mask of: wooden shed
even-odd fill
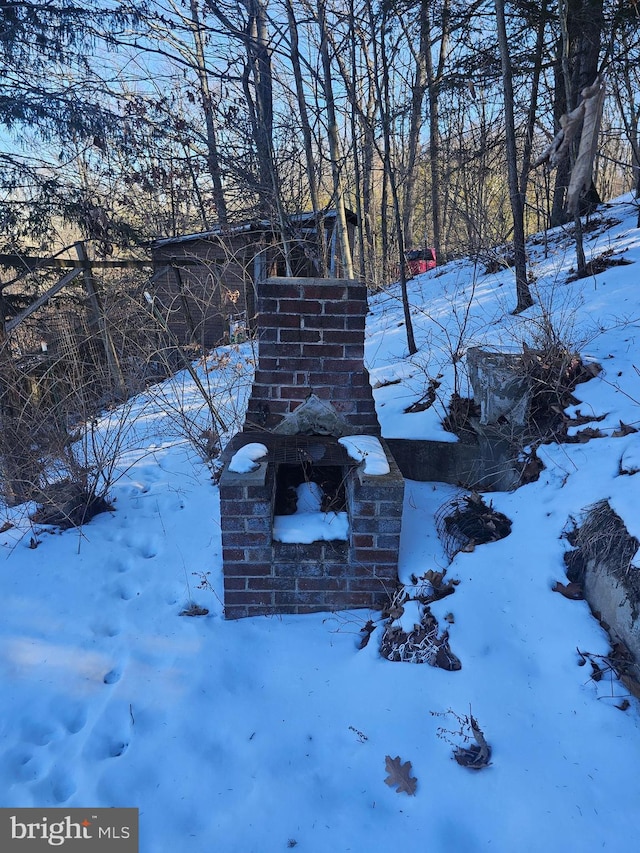
[[[256,310],[258,289],[261,282],[272,276],[285,275],[283,239],[273,222],[265,220],[251,220],[224,228],[217,227],[203,232],[156,240],[151,248],[155,276],[153,291],[170,330],[181,344],[209,348],[242,334],[243,329],[252,328]],[[311,212],[288,217],[292,235],[289,239],[292,275],[304,277],[318,275],[317,259],[319,251],[316,226],[316,216]],[[332,276],[339,277],[343,274],[337,247],[336,212],[329,210],[322,213],[327,251],[327,265]],[[347,210],[349,241],[353,250],[357,215]]]

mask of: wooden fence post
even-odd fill
[[[84,285],[88,296],[92,314],[100,332],[109,372],[114,385],[117,397],[121,399],[126,399],[126,385],[114,344],[109,332],[102,304],[94,279],[84,243],[80,241],[74,244],[83,272]]]

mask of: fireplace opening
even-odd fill
[[[335,465],[318,465],[305,462],[297,464],[281,464],[276,467],[273,527],[273,540],[277,542],[300,543],[308,544],[319,541],[348,540],[349,528],[345,483],[347,472],[346,467]]]

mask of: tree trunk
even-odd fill
[[[202,29],[197,6],[195,0],[190,0],[190,9],[196,61],[196,68],[205,123],[207,143],[207,164],[213,185],[213,194],[219,225],[226,229],[228,223],[227,206],[223,188],[219,158],[212,96],[210,90],[206,66]]]
[[[428,14],[425,20],[428,28],[427,39],[426,69],[428,86],[429,122],[429,160],[431,191],[433,245],[436,251],[436,257],[440,258],[442,251],[442,219],[440,197],[441,188],[440,135],[440,91],[448,50],[450,30],[450,13],[449,0],[444,0],[441,13],[441,33],[439,55],[437,68],[434,70],[431,52],[431,44],[432,38]]]
[[[306,171],[310,198],[315,219],[318,244],[318,271],[321,277],[327,277],[327,247],[324,217],[319,205],[318,193],[313,152],[313,141],[306,100],[300,60],[298,33],[298,28],[291,0],[286,0],[286,11],[289,28],[290,46],[290,53],[296,88],[296,94],[304,145]]]
[[[426,60],[430,54],[429,33],[429,23],[428,19],[430,4],[427,0],[421,0],[419,9],[420,35],[419,47],[416,56],[414,78],[411,88],[411,104],[409,125],[407,167],[403,213],[404,243],[408,247],[414,244],[414,224],[417,181],[418,177],[416,168],[418,157],[420,135],[423,123],[422,113],[424,97],[427,85]]]
[[[388,180],[392,197],[399,264],[399,277],[408,350],[409,355],[414,355],[417,351],[408,297],[402,221],[396,174],[391,163],[391,140],[390,131],[391,111],[389,79],[389,68],[386,49],[386,38],[387,8],[383,7],[380,32],[380,64],[379,73],[375,76],[377,90],[381,124],[383,132],[384,158],[384,172]]]
[[[513,222],[514,236],[513,240],[517,303],[514,313],[519,313],[532,305],[533,301],[528,285],[527,278],[524,225],[524,199],[519,187],[517,161],[517,150],[515,130],[512,68],[507,37],[504,0],[495,0],[497,23],[498,39],[501,58],[505,113],[505,125],[509,190]]]
[[[320,51],[323,70],[324,91],[327,113],[327,130],[333,183],[334,203],[336,210],[336,226],[340,245],[343,273],[346,278],[353,279],[353,267],[346,218],[341,170],[341,150],[336,116],[332,77],[331,60],[328,47],[328,39],[324,0],[318,0],[317,6],[318,20],[320,31]]]

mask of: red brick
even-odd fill
[[[298,299],[278,299],[278,313],[291,314],[297,314],[299,317],[318,314],[322,313],[323,305],[320,301],[315,301],[308,298],[304,300]]]
[[[330,590],[337,591],[346,589],[346,580],[343,578],[328,577],[312,578],[304,578],[300,577],[297,582],[299,591],[309,591],[320,590],[318,591]]]
[[[301,288],[300,284],[289,284],[264,282],[260,284],[260,296],[258,300],[259,307],[264,298],[300,298],[301,294]]]
[[[240,548],[232,548],[223,546],[223,558],[225,562],[238,562],[244,560],[245,556],[244,549]]]
[[[323,334],[323,340],[328,343],[335,343],[355,345],[360,344],[364,349],[363,336],[359,331],[350,331],[342,329],[326,329]]]
[[[341,359],[325,358],[322,365],[323,370],[330,372],[334,371],[342,373],[361,370],[363,364],[357,359]]]
[[[325,602],[325,596],[331,594],[335,595],[340,593],[327,593],[317,590],[310,590],[306,591],[298,591],[274,592],[274,601],[276,605],[283,604],[300,604],[323,605]]]
[[[358,343],[356,344],[349,344],[345,345],[344,350],[344,357],[347,359],[351,359],[355,358],[359,360],[363,359],[364,351],[364,343]]]
[[[325,600],[326,604],[335,607],[340,607],[346,609],[357,607],[369,607],[373,605],[373,597],[371,593],[365,592],[357,592],[329,592],[325,593]]]
[[[387,563],[392,564],[398,559],[398,552],[390,549],[376,549],[356,548],[356,560],[364,562],[370,565],[381,563]]]
[[[263,576],[250,576],[246,578],[248,588],[252,590],[261,590],[266,591],[277,590],[284,591],[289,590],[293,591],[295,582],[294,578],[285,578],[261,575]],[[252,574],[252,568],[249,566],[246,570]]]
[[[386,591],[380,578],[374,577],[350,578],[348,582],[349,591],[362,592],[373,592]]]
[[[245,577],[249,575],[256,576],[260,575],[267,576],[271,574],[271,563],[260,563],[243,560],[241,561],[225,561],[223,564],[223,572],[225,576],[241,577]]]
[[[243,606],[230,606],[225,603],[224,610],[225,619],[235,619],[244,618],[250,615],[247,607]]]
[[[311,329],[334,330],[345,329],[345,318],[333,315],[324,314],[317,316],[312,316],[305,318],[304,327]],[[362,327],[364,330],[364,323]]]
[[[225,605],[232,605],[236,604],[241,605],[272,605],[272,593],[267,591],[266,592],[254,591],[231,591],[225,595]]]
[[[226,576],[224,579],[224,590],[244,590],[246,587],[246,578],[239,576]]]
[[[245,532],[241,533],[231,532],[224,537],[224,544],[231,547],[243,547],[260,546],[264,544],[266,537],[264,533],[253,532],[251,533]]]
[[[279,341],[282,343],[288,343],[292,342],[297,343],[307,343],[320,342],[322,339],[322,332],[319,330],[305,329],[282,329],[278,330],[279,336]]]
[[[308,284],[301,289],[305,299],[341,300],[346,297],[348,290],[343,284],[338,285],[327,282],[322,284]]]
[[[359,316],[366,313],[368,307],[357,300],[348,299],[334,304],[331,307],[331,313],[335,315],[346,315]]]
[[[286,314],[282,313],[274,314],[270,313],[260,314],[259,321],[262,327],[289,328],[296,328],[300,327],[300,315],[294,313]]]
[[[280,390],[282,398],[291,401],[297,401],[301,402],[307,398],[310,392],[310,388],[307,386],[283,386]]]
[[[324,358],[338,358],[342,359],[344,356],[344,347],[337,344],[302,344],[302,356],[311,357],[315,359]]]
[[[270,537],[267,542],[259,546],[252,546],[244,548],[245,559],[254,561],[254,562],[259,563],[270,562],[272,557],[272,545]]]
[[[349,316],[345,318],[345,323],[344,328],[351,330],[364,330],[366,323],[366,318],[364,312],[362,316]]]

